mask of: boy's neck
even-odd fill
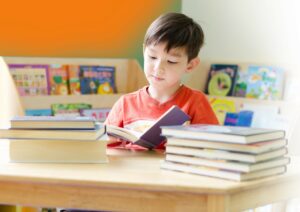
[[[177,92],[182,86],[182,84],[177,85],[179,86],[172,88],[174,89],[166,90],[167,89],[162,90],[156,89],[150,85],[149,86],[147,90],[149,95],[154,99],[161,103],[163,103],[167,101],[173,96],[177,93]]]

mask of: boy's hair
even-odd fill
[[[201,26],[197,23],[191,18],[183,14],[179,13],[168,13],[160,16],[150,25],[146,33],[144,40],[144,45],[148,46],[152,44],[154,45],[165,42],[167,43],[166,50],[168,53],[172,48],[181,47],[185,47],[188,57],[188,62],[196,57],[197,57],[200,50],[204,42],[204,34]]]

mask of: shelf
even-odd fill
[[[112,107],[112,105],[124,94],[109,94],[107,95],[70,95],[66,96],[60,95],[53,96],[55,95],[49,96],[25,96],[21,97],[21,102],[24,108],[29,109],[37,109],[50,108],[51,104],[60,103],[84,103],[91,104],[93,108],[101,108]]]

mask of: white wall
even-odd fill
[[[300,0],[182,0],[182,12],[190,16],[203,26],[205,37],[205,45],[201,51],[200,56],[202,60],[208,60],[224,62],[272,64],[282,66],[287,69],[286,90],[289,93],[285,96],[293,96],[287,101],[291,101],[291,106],[295,102],[300,103],[300,11]],[[295,127],[293,131],[299,133],[293,133],[290,140],[290,152],[293,154],[300,154],[300,105],[297,111],[298,115],[293,115]]]
[[[204,59],[215,59],[244,62],[277,63],[300,64],[300,0],[241,0],[182,0],[182,11],[193,18],[201,24],[204,29],[206,37],[206,43],[200,55]]]

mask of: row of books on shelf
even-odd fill
[[[210,95],[217,96],[233,96],[250,98],[270,100],[278,100],[282,99],[283,95],[284,83],[284,69],[280,67],[264,65],[249,65],[246,69],[242,69],[239,65],[235,64],[211,64],[206,84],[205,92]]]
[[[19,93],[22,96],[49,95],[66,95],[70,94],[74,95],[85,94],[111,94],[117,92],[116,83],[116,71],[114,66],[86,65],[55,64],[54,64],[8,64],[8,67],[13,78]]]
[[[80,103],[67,103],[63,104],[52,104],[50,109],[26,109],[25,111],[25,115],[28,116],[80,116],[91,117],[95,118],[95,120],[100,122],[104,122],[109,113],[111,109],[109,108],[92,108],[92,104]]]

